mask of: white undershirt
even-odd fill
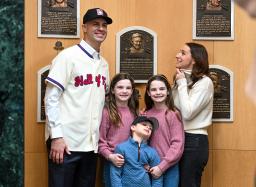
[[[61,96],[63,92],[62,90],[48,82],[45,95],[45,104],[46,120],[48,125],[48,129],[50,133],[50,137],[51,139],[61,137],[63,137],[60,120],[60,112],[59,101]],[[55,131],[54,132],[54,133],[51,132]]]

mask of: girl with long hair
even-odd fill
[[[114,153],[116,145],[128,139],[130,135],[130,128],[133,121],[138,114],[138,109],[139,105],[137,93],[135,89],[135,84],[133,78],[129,74],[125,73],[119,73],[113,77],[112,81],[111,81],[109,94],[106,100],[105,106],[103,110],[102,121],[100,127],[99,152],[106,160],[104,167],[104,179],[105,187],[110,187],[110,164],[112,163],[117,167],[121,167],[124,163],[124,157],[120,154]]]
[[[183,127],[178,110],[174,106],[174,104],[172,96],[171,87],[167,79],[164,75],[156,75],[151,77],[148,81],[146,88],[145,98],[145,102],[146,106],[145,115],[150,117],[151,116],[155,117],[159,122],[159,128],[155,131],[150,140],[150,145],[157,150],[161,160],[160,164],[156,166],[149,169],[149,171],[154,178],[157,178],[163,175],[163,187],[177,187],[179,180],[179,170],[178,163],[181,156],[183,152],[184,142],[184,132]]]

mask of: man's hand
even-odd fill
[[[71,154],[66,143],[65,142],[63,138],[54,138],[56,139],[52,139],[51,144],[51,148],[49,156],[50,160],[51,158],[53,162],[57,164],[61,164],[63,163],[64,153],[66,152],[67,154]]]

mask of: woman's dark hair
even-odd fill
[[[208,53],[206,49],[203,45],[196,43],[194,43],[190,42],[185,44],[190,48],[191,55],[195,63],[193,66],[191,76],[192,84],[189,85],[190,90],[194,84],[205,75],[208,76],[209,76],[209,66],[208,57]]]
[[[126,79],[130,80],[132,86],[132,90],[133,92],[129,100],[128,101],[128,106],[130,110],[134,115],[136,117],[138,114],[139,103],[138,99],[138,95],[136,91],[135,90],[135,86],[134,79],[127,73],[118,73],[120,74],[116,74],[112,79],[108,96],[106,100],[106,107],[108,111],[111,123],[117,126],[121,126],[119,125],[122,124],[121,117],[118,111],[115,98],[115,94],[113,93],[114,89],[118,81]]]
[[[147,83],[146,89],[144,97],[145,102],[146,106],[146,111],[151,109],[154,105],[154,103],[150,96],[149,97],[148,93],[150,90],[150,86],[152,82],[153,81],[155,80],[160,81],[164,83],[167,89],[167,93],[166,104],[169,110],[175,111],[175,108],[173,99],[172,94],[171,87],[167,79],[164,75],[160,74],[156,75],[155,75],[150,78],[149,79]]]

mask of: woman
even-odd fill
[[[212,80],[208,77],[209,72],[208,55],[207,50],[201,44],[193,43],[186,43],[176,56],[177,61],[176,66],[175,84],[173,88],[173,94],[175,106],[180,110],[185,132],[185,143],[184,152],[180,161],[180,187],[199,187],[201,183],[201,177],[208,160],[208,152],[209,152],[207,128],[212,124],[213,98],[214,90]]]

